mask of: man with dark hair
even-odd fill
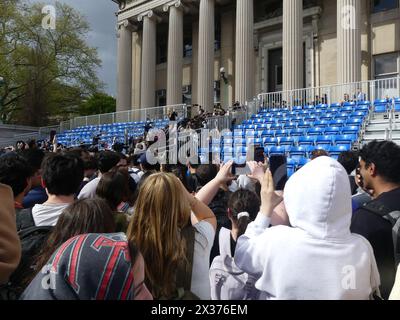
[[[101,178],[101,175],[108,172],[119,164],[121,160],[121,156],[117,153],[112,151],[103,151],[98,154],[97,160],[99,172],[98,177],[92,180],[84,186],[79,194],[78,199],[84,199],[95,198],[97,186]]]
[[[22,203],[24,196],[28,193],[31,188],[32,173],[32,169],[28,162],[22,156],[18,154],[13,152],[4,155],[0,157],[0,183],[7,185],[11,187],[13,191],[14,201],[14,205],[15,209],[23,209]]]
[[[43,204],[48,198],[46,191],[43,187],[41,181],[41,166],[45,155],[44,151],[36,148],[24,150],[20,152],[21,156],[25,158],[30,166],[32,167],[33,171],[32,184],[32,188],[29,192],[24,198],[22,203],[24,208],[32,208],[36,204]]]
[[[42,166],[42,183],[45,188],[48,195],[48,199],[45,203],[35,205],[32,209],[32,216],[36,226],[55,226],[63,210],[73,202],[76,194],[84,176],[84,165],[82,160],[78,156],[67,154],[52,154],[45,159]]]
[[[351,189],[352,195],[356,195],[358,187],[355,181],[355,176],[351,174],[356,170],[356,169],[359,163],[358,158],[358,153],[353,151],[345,151],[340,154],[338,158],[338,162],[344,167],[349,176],[349,178]]]
[[[387,299],[393,286],[395,279],[396,269],[394,251],[394,245],[392,235],[392,223],[383,217],[390,212],[400,210],[400,147],[389,141],[378,142],[373,140],[360,151],[360,175],[356,177],[358,184],[366,191],[371,194],[373,200],[365,204],[355,212],[352,221],[351,232],[360,234],[369,240],[373,248],[381,278],[381,293],[383,298]],[[387,212],[378,212],[383,209]]]

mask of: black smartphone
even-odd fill
[[[265,157],[264,148],[260,146],[256,146],[255,148],[254,161],[258,163],[259,162],[265,163]]]
[[[271,155],[269,159],[269,165],[271,173],[272,174],[275,186],[275,190],[279,191],[283,191],[285,186],[288,179],[287,168],[287,159],[285,155]]]
[[[243,175],[247,175],[251,174],[251,171],[249,166],[247,165],[246,158],[242,157],[243,158],[235,159],[234,158],[234,162],[232,166],[232,170],[231,171],[233,175],[238,176]]]

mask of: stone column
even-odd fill
[[[166,13],[169,9],[169,24],[168,47],[167,74],[167,106],[182,104],[182,94],[183,72],[183,8],[180,0],[164,5],[164,10]]]
[[[198,104],[198,51],[199,29],[199,25],[198,21],[194,21],[192,24],[192,56],[191,77],[192,99],[192,105],[197,104]]]
[[[230,106],[232,106],[234,97],[234,80],[233,76],[235,72],[235,12],[233,11],[229,11],[221,13],[221,67],[225,68],[225,74],[227,81],[225,82],[221,77],[221,104],[223,108]]]
[[[198,103],[208,112],[213,112],[214,104],[214,58],[215,24],[215,19],[214,15],[215,13],[214,0],[200,0],[199,35],[198,71]]]
[[[237,0],[236,25],[236,52],[235,75],[235,100],[240,102],[242,104],[252,99],[254,95],[255,77],[254,73],[255,69],[254,48],[254,7],[253,0]]]
[[[141,34],[138,32],[133,32],[132,35],[132,99],[131,97],[132,110],[137,110],[140,106],[140,92],[141,70]]]
[[[137,17],[139,21],[143,21],[143,26],[142,53],[141,80],[141,108],[146,108],[155,107],[156,103],[155,102],[156,74],[156,26],[157,22],[153,11],[149,11]]]
[[[117,84],[117,112],[123,111],[127,111],[131,109],[131,100],[132,78],[132,32],[130,24],[127,20],[122,23],[118,25],[118,47]]]
[[[303,81],[304,58],[303,57],[303,0],[283,0],[283,91],[302,88],[304,86]]]
[[[361,0],[337,0],[337,82],[341,84],[361,81],[361,4]]]

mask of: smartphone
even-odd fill
[[[275,190],[279,191],[283,191],[285,186],[288,179],[287,166],[287,160],[286,156],[282,155],[272,155],[269,159],[269,165],[271,173],[272,174],[275,186]]]
[[[248,165],[246,161],[246,160],[245,156],[244,158],[238,158],[234,159],[234,162],[232,166],[232,174],[236,176],[245,175],[250,175],[251,173],[250,167]]]
[[[260,146],[256,146],[255,148],[254,161],[258,163],[260,162],[264,163],[265,161],[265,157],[264,148]]]

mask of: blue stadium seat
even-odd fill
[[[305,122],[309,122],[316,123],[314,122],[318,121],[318,119],[316,115],[314,113],[313,115],[309,115],[305,117],[304,116],[304,120]]]
[[[356,112],[360,112],[361,111],[365,112],[369,112],[369,108],[371,108],[367,105],[358,105],[360,106],[355,106],[357,107],[353,110]]]
[[[279,145],[282,146],[286,145],[293,146],[295,145],[295,141],[294,138],[288,137],[284,137],[279,140]]]
[[[356,126],[361,127],[363,123],[363,120],[359,118],[352,117],[350,118],[346,121],[346,126]]]
[[[279,142],[280,141],[276,138],[266,138],[264,141],[264,146],[278,146]]]
[[[371,102],[369,101],[358,101],[357,104],[357,106],[370,106],[371,104]]]
[[[296,166],[297,162],[293,159],[289,158],[287,160],[287,171],[289,179],[295,172],[296,168]]]
[[[341,106],[341,104],[339,103],[332,103],[330,106],[330,108],[340,108]]]
[[[272,126],[271,124],[270,130],[282,130],[282,125],[280,124],[273,124]]]
[[[308,129],[312,127],[312,124],[309,122],[300,122],[298,125],[298,129]]]
[[[340,145],[349,145],[351,146],[353,142],[355,142],[357,138],[356,135],[346,134],[348,135],[339,135],[335,137],[335,142],[337,146]]]
[[[307,157],[307,151],[305,147],[292,147],[289,151],[290,158],[291,157],[295,159],[304,158],[302,157]]]
[[[327,135],[337,135],[341,133],[341,128],[339,127],[327,127],[326,129],[325,127],[324,134]]]
[[[396,102],[395,101],[394,110],[396,112],[400,112],[400,101]]]
[[[352,149],[346,146],[334,146],[330,148],[329,152],[331,157],[337,160],[339,156],[342,152],[349,151]]]
[[[352,107],[355,107],[356,105],[356,103],[354,102],[346,102],[342,105],[345,107],[350,107],[348,106]]]
[[[278,137],[286,137],[290,135],[291,131],[292,130],[278,130],[275,132],[275,136]]]
[[[317,121],[314,123],[314,127],[317,128],[324,128],[328,127],[331,120],[328,121],[326,120],[322,121]]]
[[[325,135],[323,136],[317,136],[316,139],[315,143],[317,147],[322,146],[329,146],[333,145],[334,141],[334,137],[331,135]]]
[[[343,127],[341,132],[343,136],[344,135],[357,135],[357,137],[360,130],[358,126],[345,126],[347,127]]]
[[[319,104],[321,105],[317,105],[315,109],[317,110],[326,111],[328,107],[328,105],[324,104]]]
[[[284,130],[290,130],[297,129],[297,124],[293,122],[288,122],[290,123],[286,123],[284,126]]]
[[[299,111],[303,110],[303,107],[301,106],[296,106],[291,109],[294,111]]]
[[[339,119],[337,120],[333,120],[329,122],[329,126],[332,127],[341,127],[345,126],[345,120],[341,120]]]
[[[275,131],[266,130],[262,132],[261,135],[262,138],[271,138],[275,137]]]
[[[312,128],[307,131],[307,134],[310,136],[316,136],[323,135],[324,133],[324,128],[316,127],[318,128]]]
[[[272,147],[269,151],[269,155],[273,155],[277,154],[284,155],[286,154],[286,150],[287,150],[284,146],[280,146],[278,147]]]
[[[296,130],[292,130],[291,135],[293,137],[299,137],[304,136],[305,132],[303,129],[294,129]]]
[[[298,141],[298,145],[301,146],[305,146],[309,145],[311,146],[315,144],[315,137],[309,136],[303,136],[305,137],[300,137]]]

